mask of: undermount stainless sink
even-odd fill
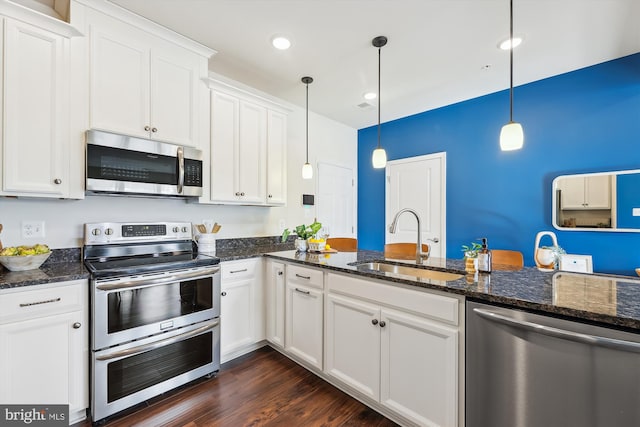
[[[378,262],[369,262],[356,265],[359,268],[400,275],[444,281],[450,281],[457,280],[465,276],[463,274],[446,272],[446,271],[435,270],[420,268],[403,265],[390,264]]]

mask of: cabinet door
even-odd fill
[[[380,386],[380,310],[377,306],[334,294],[328,294],[327,299],[326,311],[325,358],[325,372],[338,379],[359,392],[377,401],[379,400]]]
[[[69,97],[68,74],[69,56],[67,39],[24,23],[6,19],[4,45],[4,122],[3,191],[8,194],[17,194],[50,197],[64,197],[68,191],[68,179],[69,163],[65,151],[69,138]]]
[[[275,111],[269,110],[267,120],[268,135],[267,140],[267,204],[282,206],[286,204],[286,167],[287,118],[285,114]]]
[[[70,413],[86,407],[83,397],[82,388],[78,389],[77,385],[87,381],[87,363],[83,359],[87,357],[87,353],[83,351],[85,344],[86,327],[73,328],[74,323],[83,321],[83,312],[72,312],[45,317],[0,325],[0,398],[0,402],[11,404],[70,404]]]
[[[585,180],[581,177],[563,179],[561,191],[561,205],[562,209],[584,209],[585,198]]]
[[[221,357],[224,358],[231,353],[255,342],[254,333],[253,278],[234,281],[231,283],[223,283],[222,287],[221,310]]]
[[[258,105],[240,100],[238,160],[238,190],[241,196],[241,201],[254,204],[265,204],[266,162],[266,108]]]
[[[322,369],[323,317],[323,292],[320,290],[291,283],[287,283],[286,304],[286,325],[285,350],[298,357],[318,369]]]
[[[284,347],[285,329],[285,290],[286,286],[284,273],[285,269],[283,264],[271,261],[267,262],[267,290],[266,294],[267,300],[267,322],[266,329],[267,339],[273,344],[281,348]]]
[[[89,14],[90,30],[90,127],[139,137],[148,138],[151,124],[149,111],[150,41],[147,35],[124,23],[96,12]]]
[[[150,122],[152,138],[182,145],[197,146],[198,91],[201,84],[199,72],[200,57],[178,48],[164,45],[160,48],[151,50],[151,118]]]
[[[611,205],[610,199],[611,199],[610,175],[603,175],[601,176],[596,176],[586,177],[585,192],[585,199],[586,207],[590,209],[609,209]]]
[[[412,315],[389,309],[382,309],[380,327],[381,335],[381,388],[380,403],[420,425],[439,426],[456,426],[458,409],[458,334],[457,330]]]
[[[233,202],[238,200],[237,191],[237,168],[239,131],[239,99],[233,96],[213,90],[211,94],[211,200],[219,202]]]

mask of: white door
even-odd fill
[[[323,292],[320,290],[296,284],[288,281],[286,287],[286,311],[285,350],[305,361],[318,369],[322,369],[323,333]]]
[[[446,152],[403,159],[388,162],[386,167],[385,204],[385,243],[404,242],[417,242],[417,222],[414,216],[409,213],[405,213],[400,217],[396,233],[390,233],[389,228],[396,213],[403,208],[411,208],[417,212],[421,221],[422,243],[429,244],[431,257],[446,257],[446,204],[445,200],[446,192]]]
[[[269,260],[267,263],[267,279],[266,298],[267,302],[266,313],[267,311],[266,319],[267,323],[266,328],[266,338],[273,344],[281,348],[284,347],[285,327],[285,297],[286,287],[284,274],[285,270],[284,264],[275,262]]]
[[[241,201],[255,203],[265,203],[266,158],[267,116],[266,108],[241,100],[239,108],[239,118],[238,179]]]
[[[329,234],[334,237],[355,237],[354,203],[355,204],[353,170],[349,168],[325,163],[318,163],[318,188],[317,217],[320,222],[326,227]]]
[[[287,116],[279,112],[269,110],[267,120],[267,204],[283,206],[286,205],[286,183],[287,179],[286,168],[287,121]]]
[[[211,200],[220,202],[235,201],[239,198],[235,194],[238,190],[238,184],[235,176],[238,155],[237,151],[239,143],[239,99],[233,96],[213,90],[211,96]]]
[[[222,285],[221,311],[220,315],[221,319],[221,356],[223,360],[230,354],[254,342],[254,326],[253,285],[254,279],[250,278],[229,283]]]

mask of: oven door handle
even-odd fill
[[[173,337],[131,348],[117,351],[104,355],[96,356],[96,360],[103,361],[119,358],[127,356],[132,356],[153,350],[196,336],[213,329],[219,325],[219,319],[214,319],[214,320],[207,322],[202,326],[189,332],[177,335]]]
[[[136,288],[173,283],[178,281],[211,275],[214,274],[219,273],[221,267],[215,267],[213,268],[203,269],[196,272],[172,274],[173,275],[155,279],[142,278],[118,283],[113,283],[97,284],[96,288],[104,291],[117,290],[121,290],[129,288]]]

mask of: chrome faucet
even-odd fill
[[[397,212],[393,219],[392,223],[389,227],[389,232],[393,234],[396,231],[398,220],[402,213],[407,212],[412,213],[415,217],[417,221],[417,235],[416,258],[416,264],[422,264],[423,260],[428,258],[430,250],[429,248],[426,253],[422,252],[421,231],[421,222],[419,216],[415,210],[409,208],[405,208]]]

